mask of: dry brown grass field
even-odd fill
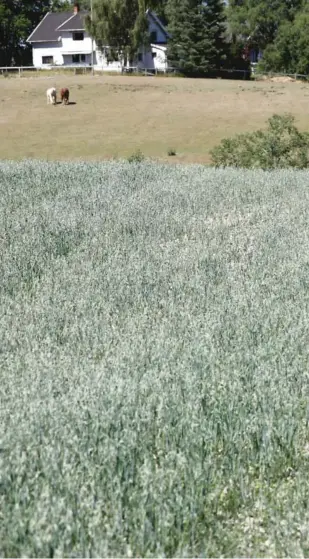
[[[301,83],[281,83],[266,81],[193,80],[178,78],[111,76],[57,76],[0,78],[0,159],[38,158],[43,159],[98,159],[127,157],[139,149],[148,157],[160,160],[189,163],[196,162],[209,163],[211,159],[209,152],[221,139],[241,132],[252,131],[264,126],[268,118],[274,113],[292,112],[301,131],[309,129],[309,85]],[[47,106],[45,91],[54,84],[58,89],[65,86],[69,87],[71,104],[67,106]],[[176,157],[167,157],[170,149],[176,150]]]

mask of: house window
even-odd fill
[[[85,54],[73,54],[72,57],[72,61],[75,65],[76,64],[87,61],[86,60],[86,58]]]
[[[157,31],[152,31],[150,34],[150,42],[153,43],[157,43]]]
[[[138,60],[140,63],[141,61],[142,63],[143,57],[142,53],[138,53]]]
[[[157,54],[156,52],[152,52],[152,59],[156,58]]]
[[[43,56],[42,59],[42,64],[53,64],[53,56]]]
[[[76,41],[83,41],[84,39],[84,33],[82,32],[73,32],[73,40]]]

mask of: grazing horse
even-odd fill
[[[69,89],[67,88],[62,88],[60,92],[61,98],[62,103],[67,105],[69,102]]]
[[[47,104],[51,104],[56,105],[57,97],[56,90],[57,89],[53,87],[48,89],[47,89],[46,93],[47,97]]]

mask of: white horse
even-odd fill
[[[47,104],[51,104],[56,105],[57,96],[56,92],[56,88],[54,87],[47,89],[46,93],[47,99]]]

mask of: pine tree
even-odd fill
[[[224,6],[222,0],[207,0],[207,3],[203,4],[202,9],[204,13],[203,17],[210,40],[211,48],[208,53],[208,60],[211,68],[219,69],[226,56],[227,47],[226,40],[226,15]]]
[[[223,59],[226,47],[224,38],[225,24],[224,6],[221,0],[208,0],[207,3],[202,0],[168,0],[166,12],[169,22],[168,28],[171,35],[167,52],[169,63],[187,75],[205,75],[210,71],[220,67]]]

